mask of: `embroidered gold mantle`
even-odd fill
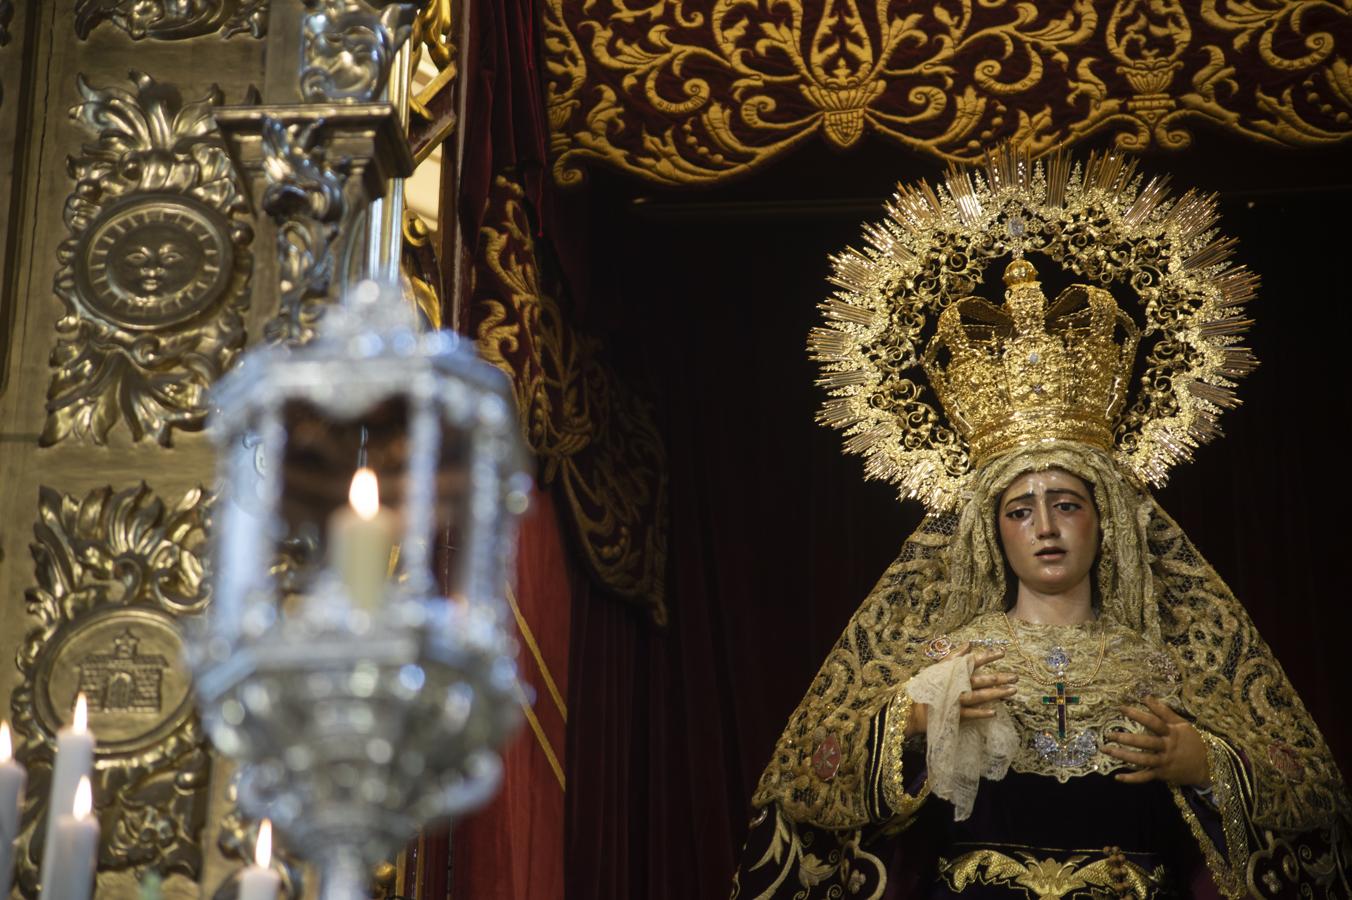
[[[1043,900],[1060,900],[1064,897],[1090,897],[1121,896],[1115,888],[1114,867],[1096,851],[1087,851],[1063,860],[1048,858],[1039,859],[1036,854],[1021,850],[1011,850],[1013,855],[987,848],[965,854],[953,860],[940,860],[939,875],[954,893],[960,893],[969,886],[999,884],[1021,891],[1028,897]],[[1125,862],[1116,873],[1125,883],[1132,897],[1151,898],[1159,893],[1158,886],[1166,879],[1163,867],[1148,871],[1133,863]]]

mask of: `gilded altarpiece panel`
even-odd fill
[[[200,489],[192,489],[170,506],[144,483],[118,492],[107,486],[76,497],[43,486],[39,491],[39,518],[30,547],[37,582],[24,593],[30,626],[17,655],[21,681],[9,700],[12,720],[34,797],[49,790],[55,738],[77,693],[84,692],[100,744],[93,785],[105,834],[100,853],[100,868],[196,877],[202,870],[201,834],[207,811],[209,752],[192,705],[190,678],[178,660],[183,650],[176,618],[201,611],[208,600],[202,557],[209,500]],[[24,816],[16,878],[25,895],[36,891],[46,811],[31,803]]]
[[[223,881],[239,865],[220,848],[239,844],[238,835],[222,835],[227,785],[196,724],[174,624],[207,604],[203,542],[209,524],[213,458],[202,434],[206,389],[260,335],[269,312],[250,305],[250,285],[271,276],[270,253],[258,252],[255,221],[212,118],[216,105],[241,101],[262,78],[266,6],[262,0],[0,2],[0,274],[0,509],[0,621],[0,691],[31,778],[20,844],[19,892],[31,896],[40,848],[54,732],[68,723],[75,692],[86,692],[98,745],[94,786],[101,831],[99,898],[138,897],[140,880],[152,870],[164,875],[164,897],[196,897]]]

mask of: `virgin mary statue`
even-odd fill
[[[1061,155],[1037,164],[1006,147],[975,169],[953,168],[941,185],[901,186],[882,221],[865,229],[866,245],[834,258],[834,292],[809,343],[830,396],[819,418],[845,431],[847,450],[865,455],[867,475],[891,480],[930,512],[852,619],[786,726],[760,781],[733,897],[782,898],[1187,896],[1349,897],[1349,804],[1345,786],[1321,734],[1243,607],[1148,491],[1217,431],[1217,415],[1235,403],[1233,387],[1256,363],[1239,338],[1257,278],[1229,260],[1232,242],[1216,236],[1214,199],[1191,192],[1171,198],[1161,178],[1145,182],[1121,155],[1095,156],[1080,167]],[[980,298],[989,270],[1003,275],[1002,306]],[[1048,301],[1042,279],[1067,285]]]

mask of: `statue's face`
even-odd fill
[[[997,511],[1000,533],[1006,558],[1020,582],[1041,594],[1052,595],[1064,593],[1078,586],[1088,578],[1097,557],[1100,542],[1098,514],[1092,500],[1092,491],[1082,479],[1060,468],[1019,475],[1001,495]]]

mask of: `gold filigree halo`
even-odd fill
[[[1259,285],[1257,275],[1230,260],[1235,242],[1216,233],[1216,197],[1191,190],[1171,198],[1166,175],[1145,180],[1133,160],[1119,153],[1092,154],[1082,166],[1061,153],[1037,162],[1006,144],[987,154],[983,167],[951,166],[942,184],[900,185],[882,221],[864,226],[864,248],[849,248],[832,258],[834,293],[821,306],[827,322],[811,331],[808,352],[823,367],[818,382],[829,391],[817,420],[845,432],[845,451],[864,455],[866,476],[895,482],[902,498],[919,498],[932,512],[956,508],[972,469],[994,454],[1037,440],[1069,438],[1110,449],[1126,473],[1159,487],[1173,465],[1190,459],[1193,449],[1219,435],[1217,416],[1239,404],[1232,388],[1258,364],[1239,336],[1252,324],[1242,310]],[[1038,254],[1079,280],[1047,309],[1033,269],[1016,266],[1006,311],[973,296],[992,261]],[[1025,373],[1014,378],[1014,352],[1021,352],[1026,371],[1032,331],[1047,344],[1067,380],[1055,385]],[[1144,360],[1132,394],[1130,376],[1138,329],[1107,293],[1114,286],[1139,303]],[[1054,404],[1039,405],[1038,384],[1052,397],[1078,397],[1078,412],[1094,410],[1099,422],[1070,422]],[[1005,384],[980,399],[971,386],[971,364],[1004,371]],[[935,330],[948,353],[974,335],[960,389],[951,376],[962,360],[937,361]],[[1041,304],[1030,320],[1015,296],[1031,284]],[[928,399],[920,377],[928,359],[932,383],[949,419]],[[961,323],[952,308],[990,320],[984,326]],[[1095,359],[1093,372],[1070,364]],[[995,404],[1020,398],[1001,412]],[[993,360],[1010,352],[1009,365]]]

